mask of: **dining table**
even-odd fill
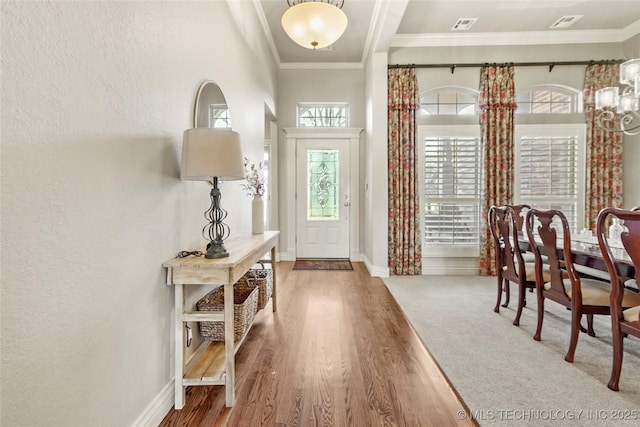
[[[584,236],[580,233],[576,233],[570,236],[571,250],[572,259],[577,272],[582,275],[585,275],[605,280],[611,280],[596,236]],[[638,290],[635,280],[628,280],[635,278],[635,268],[633,262],[624,248],[620,243],[610,243],[613,260],[617,267],[619,275],[622,277],[627,287]],[[520,234],[518,238],[520,250],[531,251],[531,246],[526,234]],[[559,236],[558,241],[558,247],[561,258],[564,258],[564,241]],[[541,250],[541,254],[544,254],[544,247],[541,242],[536,241],[537,246]]]

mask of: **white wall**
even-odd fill
[[[288,249],[286,244],[291,236],[287,236],[286,225],[296,218],[288,218],[288,209],[295,195],[287,191],[287,175],[295,171],[295,165],[287,164],[286,158],[288,149],[283,128],[296,128],[296,108],[298,103],[345,102],[349,104],[349,128],[363,128],[365,120],[364,97],[364,69],[358,68],[324,69],[280,69],[278,76],[278,105],[279,173],[279,215],[281,251],[282,260],[292,260],[291,254],[283,252]],[[362,249],[362,238],[358,245]],[[362,163],[358,170],[362,171]],[[363,176],[361,171],[360,183]]]
[[[625,136],[624,140],[623,175],[623,185],[624,207],[628,209],[636,206],[640,206],[640,185],[637,184],[640,182],[640,169],[638,165],[640,162],[640,134],[633,136]],[[629,59],[640,58],[640,34],[626,41],[623,46],[625,58]]]
[[[388,138],[387,125],[387,53],[374,53],[369,56],[366,66],[366,104],[367,118],[365,132],[365,164],[363,168],[365,173],[363,188],[364,224],[364,261],[370,273],[375,276],[385,277],[389,276],[388,259],[388,205],[387,142]]]
[[[201,247],[202,212],[208,207],[208,184],[179,181],[179,166],[182,132],[192,124],[192,105],[197,86],[207,78],[219,83],[228,100],[234,128],[240,134],[245,155],[261,156],[264,137],[264,105],[275,105],[275,67],[261,38],[248,28],[260,28],[246,13],[231,13],[224,2],[1,2],[2,69],[1,164],[1,426],[119,426],[157,423],[172,404],[173,346],[171,341],[172,289],[164,284],[165,274],[161,264],[181,250]],[[250,231],[249,200],[235,183],[224,183],[222,190],[232,232]]]

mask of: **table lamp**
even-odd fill
[[[202,128],[185,129],[183,140],[181,170],[181,180],[212,181],[213,187],[210,192],[211,206],[205,213],[205,217],[209,222],[202,230],[203,237],[209,241],[205,258],[222,258],[230,255],[224,247],[223,242],[230,235],[230,227],[223,222],[228,212],[220,207],[221,194],[218,184],[218,180],[239,180],[245,178],[244,166],[239,134],[228,129]]]

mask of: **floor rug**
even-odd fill
[[[394,276],[383,279],[386,285],[453,386],[472,412],[461,415],[475,418],[482,427],[541,426],[640,426],[640,340],[632,338],[625,339],[625,349],[619,393],[607,389],[611,366],[612,356],[610,319],[606,316],[594,316],[595,338],[581,332],[573,364],[563,360],[569,345],[570,313],[564,307],[551,301],[546,302],[541,342],[533,340],[537,322],[537,301],[534,293],[527,293],[527,302],[518,328],[512,324],[515,314],[517,290],[512,284],[511,303],[508,308],[501,308],[499,314],[493,312],[497,293],[496,277],[452,276]]]
[[[294,265],[293,270],[353,270],[351,262],[347,259],[297,259]]]

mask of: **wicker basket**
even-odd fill
[[[272,294],[273,286],[273,274],[272,269],[266,269],[262,263],[255,266],[247,272],[245,276],[250,284],[257,286],[259,291],[258,296],[258,302],[257,306],[258,310],[263,309],[269,301]]]
[[[258,288],[248,283],[246,279],[243,278],[234,284],[234,340],[239,341],[247,331],[253,322],[255,314],[257,310],[258,296]],[[196,306],[199,311],[224,311],[224,286],[220,286],[207,294],[197,302]],[[205,340],[216,341],[225,341],[225,327],[224,322],[214,322],[199,322],[201,335]]]

